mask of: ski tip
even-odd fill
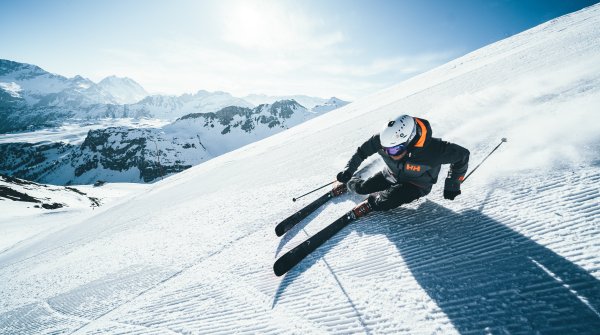
[[[274,274],[278,277],[279,277],[285,274],[286,272],[278,266],[277,262],[276,262],[273,267]]]
[[[284,235],[287,231],[285,225],[279,224],[275,227],[275,232],[278,237],[280,237]]]
[[[284,233],[283,231],[276,229],[275,228],[275,232],[278,237],[281,237]]]

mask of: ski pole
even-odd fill
[[[333,181],[329,183],[322,186],[311,191],[296,198],[291,199],[294,201],[294,202],[300,198],[301,198],[316,191],[321,189],[334,183],[336,181]]]
[[[462,183],[464,183],[471,174],[476,171],[478,167],[493,153],[504,143],[508,141],[507,140],[506,138],[502,138],[500,143],[481,161],[471,172],[467,174],[467,176],[463,179]]]

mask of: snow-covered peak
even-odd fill
[[[344,101],[335,97],[332,97],[322,104],[314,106],[312,109],[313,112],[322,113],[337,109],[338,108],[342,107],[350,103],[351,102]]]
[[[95,104],[113,104],[118,103],[116,98],[112,96],[112,94],[90,80],[79,75],[72,78],[68,78],[48,72],[35,65],[26,64],[5,60],[0,60],[0,83],[10,83],[14,87],[19,86],[20,90],[20,95],[30,107],[37,109],[48,107],[67,107],[76,109]]]
[[[70,87],[68,88],[80,93],[85,94],[86,90],[94,90],[101,91],[101,89],[91,80],[78,75],[68,80]],[[108,92],[103,92],[103,95],[107,97],[102,99],[98,101],[105,101],[105,99],[113,99]]]
[[[80,108],[95,104],[122,104],[126,102],[135,102],[147,95],[143,88],[132,80],[127,78],[110,77],[97,84],[90,80],[79,75],[72,78],[67,78],[63,76],[50,73],[35,65],[20,63],[8,60],[0,60],[0,83],[4,83],[7,88],[9,83],[14,87],[18,84],[20,96],[24,98],[28,105],[36,108],[49,107],[61,107]]]
[[[145,98],[137,103],[127,106],[132,110],[142,112],[152,117],[169,120],[174,120],[188,114],[199,113],[213,113],[229,106],[234,106],[252,108],[253,105],[242,99],[234,97],[230,94],[225,92],[209,92],[204,90],[200,90],[194,94],[184,94],[179,96],[153,95]]]
[[[21,87],[23,97],[31,104],[36,103],[39,98],[43,95],[57,93],[69,88],[78,87],[76,83],[82,81],[77,78],[70,80],[63,76],[52,74],[35,65],[20,63],[8,60],[0,60],[0,82],[11,82],[15,83]]]
[[[4,59],[0,59],[0,77],[10,77],[22,79],[30,79],[39,76],[47,74],[47,72],[37,66],[29,64],[16,62],[14,61]]]
[[[286,100],[294,100],[307,109],[312,110],[315,106],[323,104],[327,102],[327,99],[322,98],[318,97],[314,97],[303,95],[274,96],[270,96],[263,94],[252,94],[244,97],[243,99],[255,105],[267,104],[271,104],[277,101]]]
[[[122,104],[130,104],[135,103],[143,99],[149,95],[142,86],[132,79],[125,77],[109,76],[100,81],[98,85],[101,89],[111,94],[115,98],[117,103]]]
[[[227,106],[253,107],[251,104],[244,100],[233,96],[229,93],[221,91],[210,92],[203,90],[199,90],[196,94],[192,96],[192,101],[200,110],[205,109],[202,111],[207,112],[217,110]]]
[[[350,102],[339,99],[335,97],[332,97],[328,100],[327,100],[326,104],[332,104],[339,105],[341,106],[349,103]]]
[[[295,111],[301,110],[306,111],[307,109],[296,101],[292,99],[282,100],[276,101],[270,104],[263,104],[258,107],[263,110],[267,109],[271,114],[282,117],[288,117],[292,115]]]

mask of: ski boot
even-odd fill
[[[372,211],[373,210],[371,204],[367,201],[369,200],[366,200],[356,206],[352,211],[352,215],[354,219],[357,219],[366,215]]]

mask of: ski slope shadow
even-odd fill
[[[426,201],[415,210],[402,208],[364,218],[364,222],[351,224],[286,275],[277,292],[276,300],[293,281],[325,255],[338,243],[353,231],[359,234],[385,234],[396,248],[414,277],[422,288],[445,314],[460,333],[568,333],[597,334],[600,327],[600,281],[579,266],[503,224],[475,210],[456,213],[431,201]]]

